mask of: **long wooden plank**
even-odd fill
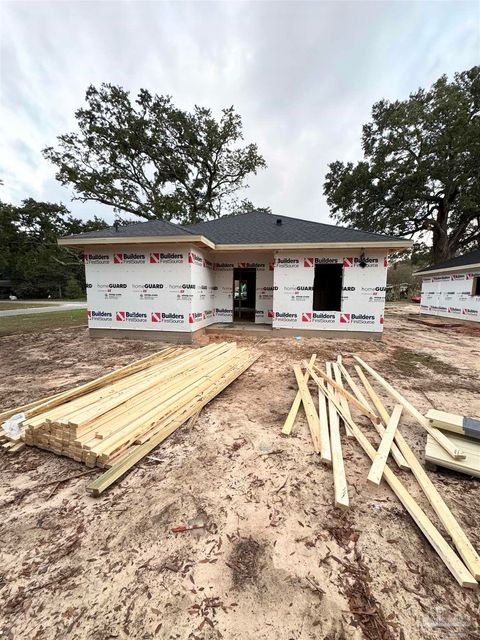
[[[399,430],[397,429],[395,433],[396,442],[409,465],[416,479],[446,530],[465,563],[476,579],[480,579],[480,558],[463,530],[443,499]],[[382,416],[389,419],[389,415],[380,399],[369,383],[361,369],[358,372],[368,393]]]
[[[345,389],[317,367],[314,364],[311,368],[308,362],[304,361],[303,365],[310,373],[312,376],[312,371],[323,379],[334,388],[336,392],[346,398],[351,404],[357,408],[359,412],[366,416],[373,422],[378,423],[379,419],[377,415],[373,413]]]
[[[418,421],[421,426],[455,459],[460,459],[465,458],[465,454],[451,443],[446,436],[437,429],[431,427],[428,420],[405,398],[377,372],[360,358],[357,356],[354,357],[364,369],[370,373],[396,401],[402,404],[407,412]]]
[[[304,408],[312,439],[314,451],[319,454],[321,450],[320,424],[318,415],[309,390],[300,366],[296,365],[294,367],[294,372]]]
[[[321,449],[320,455],[322,460],[328,464],[332,464],[332,458],[331,443],[329,429],[329,424],[327,410],[327,403],[325,397],[319,393],[319,417],[320,427]]]
[[[340,361],[339,366],[347,382],[357,398],[371,410],[372,408],[359,387],[355,381],[350,375],[348,371]],[[391,449],[391,454],[399,468],[407,470],[411,468],[410,467],[404,457],[401,453],[397,445],[393,441]],[[385,432],[385,427],[383,423],[378,424],[372,423],[378,434],[379,434],[382,438]]]
[[[348,485],[346,477],[341,443],[338,414],[334,405],[323,393],[319,388],[319,393],[324,404],[328,402],[328,407],[330,431],[330,437],[332,456],[332,461],[334,485],[335,506],[344,509],[349,507]],[[326,372],[331,378],[331,362],[326,362]],[[331,392],[333,393],[333,388],[329,387]],[[319,404],[322,402],[319,398]]]
[[[395,406],[390,419],[388,423],[377,451],[368,475],[367,481],[377,486],[379,485],[383,474],[394,438],[395,432],[398,426],[403,408],[401,404]]]
[[[282,435],[290,435],[293,426],[296,419],[301,402],[301,394],[298,390],[282,429]],[[312,354],[310,359],[309,364],[313,366],[316,358],[316,354]],[[309,376],[308,370],[304,375],[305,382],[308,382]]]
[[[333,374],[334,378],[338,385],[344,388],[341,372],[337,362],[333,362],[332,365]],[[346,397],[342,395],[339,396],[340,403],[343,407],[348,416],[351,417],[350,407],[349,406],[348,401]],[[350,430],[347,424],[344,422],[347,436],[353,439],[353,435]]]
[[[473,588],[477,587],[478,583],[449,545],[408,491],[387,464],[384,471],[385,479],[427,539],[434,548],[448,569],[462,587]],[[332,393],[322,386],[323,391],[334,404],[344,420],[348,421],[356,439],[369,457],[373,460],[376,454],[375,450],[358,426],[344,414],[342,408]]]

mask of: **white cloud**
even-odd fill
[[[336,159],[355,160],[360,157],[361,124],[368,121],[372,103],[381,98],[403,98],[420,86],[427,86],[443,73],[451,74],[477,64],[480,51],[479,8],[477,1],[413,2],[142,2],[2,2],[1,7],[1,63],[0,174],[5,183],[1,199],[17,202],[26,197],[64,202],[78,215],[89,216],[95,213],[113,219],[111,210],[93,203],[69,203],[71,192],[54,181],[54,168],[40,155],[43,146],[55,144],[55,136],[75,128],[74,111],[81,106],[86,86],[103,82],[117,83],[136,93],[141,86],[157,93],[170,93],[179,107],[190,108],[195,104],[209,106],[216,112],[232,103],[243,117],[246,141],[257,141],[269,167],[250,179],[251,190],[244,194],[260,206],[271,206],[275,212],[327,222],[328,210],[322,191],[327,164]]]

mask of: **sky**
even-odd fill
[[[191,110],[195,104],[211,108],[215,114],[232,104],[243,119],[245,143],[256,142],[269,167],[249,179],[250,188],[241,194],[257,206],[271,207],[274,213],[323,222],[331,221],[322,186],[329,162],[361,160],[361,126],[370,120],[371,106],[380,99],[403,99],[419,87],[429,87],[440,75],[464,70],[480,63],[480,1],[426,1],[240,2],[73,1],[0,1],[0,179],[0,200],[19,204],[25,198],[64,203],[76,215],[86,219],[96,214],[112,222],[115,216],[112,208],[97,204],[71,201],[74,192],[55,181],[55,167],[42,157],[41,149],[55,144],[57,135],[75,130],[75,110],[84,104],[86,87],[106,82],[120,85],[135,95],[141,87],[158,94],[170,94],[178,107]]]

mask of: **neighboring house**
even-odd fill
[[[431,315],[480,322],[480,249],[471,252],[421,270],[414,275],[422,276],[421,313]]]
[[[59,244],[84,249],[90,329],[92,335],[104,335],[112,330],[157,332],[157,338],[190,343],[196,332],[214,323],[251,322],[270,325],[277,334],[297,334],[305,332],[324,331],[364,335],[381,335],[383,324],[388,253],[410,247],[409,240],[270,214],[260,211],[184,226],[158,220],[60,238]]]

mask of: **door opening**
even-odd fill
[[[255,322],[256,287],[256,268],[236,268],[234,271],[233,289],[234,311],[234,320]]]
[[[321,264],[315,266],[315,270],[313,290],[313,311],[341,311],[342,282],[343,268],[342,264]]]

